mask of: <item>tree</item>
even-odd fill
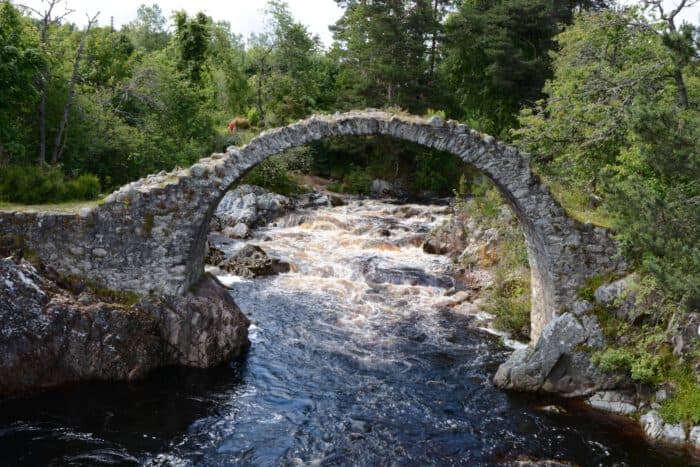
[[[319,38],[311,36],[305,26],[295,21],[285,2],[269,1],[267,12],[271,24],[269,33],[251,36],[248,58],[251,68],[251,86],[254,90],[254,100],[258,115],[263,124],[282,124],[309,114],[318,107],[321,91],[321,85],[326,82],[326,68],[321,54]]]
[[[378,107],[396,105],[417,113],[422,113],[436,102],[434,96],[440,94],[432,75],[436,63],[441,16],[446,10],[446,2],[436,2],[429,0],[373,0],[369,1],[347,0],[336,0],[345,9],[345,13],[332,29],[336,43],[333,52],[340,64],[339,82],[349,106],[367,106]]]
[[[184,11],[179,11],[174,14],[175,29],[175,46],[179,55],[178,66],[179,70],[185,73],[185,74],[192,83],[197,84],[200,82],[202,71],[205,65],[208,54],[209,42],[211,34],[211,19],[201,12],[197,13],[194,18],[190,19]]]
[[[39,140],[39,153],[38,162],[41,166],[46,160],[46,116],[47,96],[50,77],[49,60],[46,59],[44,68],[40,70],[37,76],[38,87],[40,95],[38,111]],[[46,8],[43,12],[30,8],[28,9],[33,12],[39,17],[40,47],[44,56],[49,56],[49,29],[53,26],[59,24],[67,16],[74,11],[67,8],[62,15],[54,16],[54,11],[62,0],[45,0]]]
[[[628,143],[628,110],[633,103],[643,96],[653,99],[662,99],[674,66],[671,58],[657,35],[648,28],[639,28],[634,25],[645,20],[638,10],[618,11],[607,10],[600,12],[582,12],[576,18],[576,22],[557,37],[558,51],[552,54],[554,77],[544,88],[546,98],[532,108],[523,110],[520,119],[521,129],[515,131],[514,135],[519,144],[536,156],[546,171],[579,190],[595,192],[598,186],[601,170],[616,161],[621,151]]]
[[[34,28],[22,18],[21,13],[6,0],[0,3],[0,166],[10,160],[21,162],[26,149],[26,140],[31,127],[30,120],[31,113],[29,109],[33,108],[37,103],[39,94],[34,79],[37,74],[44,66],[44,60],[40,51]]]
[[[53,166],[59,161],[63,153],[65,146],[64,134],[69,118],[69,114],[75,92],[75,88],[78,77],[78,72],[84,48],[86,38],[89,34],[90,30],[97,20],[98,13],[91,18],[88,18],[88,23],[86,29],[81,38],[75,57],[73,64],[73,70],[65,103],[62,116],[56,136],[51,162]]]
[[[442,71],[445,79],[455,95],[458,106],[455,113],[484,131],[505,135],[509,129],[517,124],[517,113],[523,105],[532,105],[541,95],[542,86],[551,75],[549,52],[554,46],[554,37],[561,29],[562,25],[570,23],[573,9],[591,5],[568,1],[530,0],[480,0],[462,2],[458,10],[449,16],[446,22],[446,56]]]
[[[669,46],[668,40],[639,9],[579,13],[570,27],[556,38],[560,49],[553,56],[554,77],[545,87],[546,98],[533,110],[521,112],[521,128],[514,133],[520,145],[533,152],[541,171],[559,180],[568,193],[598,193],[628,259],[662,286],[668,299],[684,303],[687,309],[697,309],[700,303],[697,285],[700,281],[700,163],[700,78],[690,59],[687,65],[679,68],[678,49]],[[685,45],[693,48],[684,55],[688,57],[698,56],[697,44],[686,40]],[[680,87],[677,75],[679,70],[684,86]],[[687,94],[687,99],[682,99],[681,87]]]
[[[126,26],[123,30],[135,47],[145,53],[163,49],[167,46],[169,38],[166,29],[167,20],[163,15],[161,8],[156,4],[149,6],[142,4],[137,11],[137,18]]]

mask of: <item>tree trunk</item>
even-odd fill
[[[435,71],[436,55],[437,32],[438,28],[438,0],[434,0],[433,5],[433,21],[434,21],[431,41],[430,56],[430,74],[431,80],[434,76]]]
[[[674,79],[677,87],[679,106],[683,109],[689,109],[689,100],[687,90],[681,68],[677,64],[674,70]]]
[[[262,104],[262,92],[263,74],[263,70],[261,66],[258,73],[257,86],[257,94],[256,105],[258,110],[259,116],[260,125],[264,126],[264,112]]]
[[[46,161],[46,105],[48,82],[48,75],[47,70],[42,70],[39,75],[39,85],[40,97],[38,110],[39,126],[39,136],[40,140],[39,145],[39,150],[38,165],[44,165]],[[48,26],[50,19],[51,9],[46,14],[42,22],[40,44],[44,52],[47,47]]]
[[[64,107],[63,113],[58,132],[56,136],[54,149],[51,162],[55,166],[62,156],[64,150],[65,144],[64,134],[66,130],[68,122],[69,114],[75,92],[75,87],[78,77],[78,73],[80,61],[84,48],[85,41],[93,24],[96,20],[97,16],[96,14],[88,23],[86,30],[81,38],[74,62],[72,75],[69,87],[68,95]]]

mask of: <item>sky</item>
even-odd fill
[[[89,0],[62,0],[60,4],[75,11],[66,19],[82,26],[87,22],[85,14],[93,15],[99,11],[98,21],[100,25],[108,25],[112,16],[116,28],[135,19],[138,7],[143,3],[149,4],[158,3],[167,19],[174,11],[182,9],[193,15],[202,10],[216,21],[223,20],[230,22],[234,32],[246,38],[252,33],[259,33],[265,30],[264,10],[268,0],[202,0],[196,1],[188,0],[113,0],[109,1]],[[326,47],[332,44],[332,35],[328,29],[329,25],[334,24],[342,14],[342,9],[338,7],[334,0],[286,0],[295,19],[307,26],[311,33],[319,36]],[[700,25],[700,1],[695,6],[683,12],[679,18]],[[42,0],[13,0],[13,3],[26,5],[42,11],[44,5]],[[665,0],[665,4],[669,7],[676,4],[677,0]],[[636,0],[621,0],[626,4],[633,4]]]
[[[142,4],[150,5],[157,2],[167,19],[173,11],[184,10],[193,15],[201,10],[216,21],[227,21],[231,23],[232,31],[246,38],[252,33],[259,33],[265,30],[264,10],[268,0],[202,0],[196,1],[188,0],[113,0],[109,1],[89,0],[62,0],[58,11],[62,12],[66,6],[74,11],[66,20],[81,25],[87,24],[86,14],[93,15],[99,11],[98,23],[102,26],[110,25],[110,17],[114,17],[114,23],[116,28],[135,19],[138,7]],[[342,16],[342,9],[338,7],[334,0],[286,0],[295,19],[306,25],[311,33],[319,36],[326,47],[332,44],[332,35],[327,28]],[[40,0],[13,0],[12,3],[26,5],[43,12],[47,4]]]

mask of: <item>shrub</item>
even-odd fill
[[[12,202],[27,204],[37,204],[70,200],[95,199],[99,194],[101,190],[99,180],[95,175],[83,175],[75,179],[67,181],[61,171],[57,168],[50,167],[20,166],[11,166],[2,169],[0,173],[0,198]]]
[[[66,199],[83,200],[90,200],[95,199],[99,196],[101,189],[100,181],[97,176],[90,174],[85,174],[71,180],[66,183]]]
[[[302,188],[291,175],[288,170],[284,160],[278,157],[271,157],[261,163],[251,170],[244,178],[242,182],[249,184],[260,186],[270,191],[285,195],[288,195],[303,192]]]
[[[247,112],[246,116],[248,121],[249,121],[252,126],[256,127],[258,126],[260,122],[260,118],[258,110],[254,108],[250,108]]]
[[[371,192],[372,184],[372,180],[370,176],[360,168],[353,167],[350,173],[346,175],[345,180],[347,187],[345,191],[356,194],[368,194]]]

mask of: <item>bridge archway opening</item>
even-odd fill
[[[451,231],[448,235],[457,238],[461,234],[454,229],[459,228],[468,236],[474,234],[467,229],[476,225],[481,236],[488,229],[492,239],[471,242],[471,249],[464,255],[459,255],[470,242],[466,239],[454,240],[452,257],[462,259],[456,268],[458,277],[476,268],[494,268],[496,283],[485,294],[492,297],[489,309],[497,315],[497,319],[517,327],[517,336],[529,338],[531,274],[523,229],[512,208],[493,182],[473,165],[452,154],[388,136],[348,136],[315,141],[274,155],[252,168],[233,185],[258,185],[270,191],[288,195],[296,194],[294,186],[290,186],[290,173],[298,178],[294,181],[300,185],[314,177],[313,181],[320,184],[313,187],[328,191],[390,199],[395,203],[450,203],[454,220],[448,224]],[[219,219],[209,229],[223,229]],[[499,231],[494,237],[493,230]]]

